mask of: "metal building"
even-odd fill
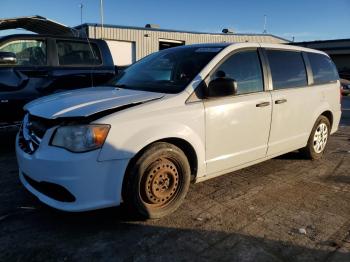
[[[335,40],[330,40],[314,41],[304,42],[292,43],[290,44],[306,47],[320,50],[326,52],[332,59],[336,65],[341,77],[343,78],[350,79],[350,39],[337,39]]]
[[[228,33],[208,33],[184,31],[160,29],[155,25],[146,25],[146,27],[136,27],[112,25],[104,25],[102,29],[101,24],[83,24],[76,27],[80,32],[91,38],[102,38],[106,40],[112,52],[115,64],[121,66],[128,65],[140,59],[149,54],[166,48],[180,45],[200,43],[229,42],[257,42],[280,43],[288,43],[288,40],[269,34],[236,34],[227,29],[223,31]]]

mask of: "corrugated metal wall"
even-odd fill
[[[159,45],[159,39],[164,39],[182,41],[186,44],[204,43],[225,42],[257,42],[280,43],[286,43],[287,41],[271,35],[260,35],[226,34],[218,34],[178,32],[156,30],[152,30],[129,28],[107,27],[103,27],[103,34],[100,26],[93,26],[89,25],[87,31],[88,36],[91,38],[102,38],[108,40],[130,41],[136,43],[136,59],[138,60],[151,53],[158,51]]]

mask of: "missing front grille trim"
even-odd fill
[[[57,201],[64,202],[74,202],[76,199],[73,194],[68,191],[67,189],[62,186],[53,183],[47,182],[38,182],[34,180],[24,173],[22,173],[24,178],[34,189],[43,194]]]

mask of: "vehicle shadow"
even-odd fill
[[[299,245],[292,244],[285,236],[273,237],[261,237],[240,233],[236,230],[225,229],[215,226],[209,230],[205,228],[206,221],[198,222],[194,225],[193,220],[189,219],[186,227],[179,227],[176,222],[176,215],[163,220],[155,220],[137,223],[125,219],[123,207],[76,214],[58,212],[48,208],[42,208],[37,211],[12,217],[8,219],[6,226],[0,223],[0,261],[36,261],[40,260],[51,261],[111,260],[122,261],[239,261],[321,261],[331,258],[329,254],[341,261],[349,261],[349,253],[336,252],[339,248],[330,242],[314,244],[310,247],[306,235]],[[19,230],[13,231],[14,224]]]
[[[276,157],[275,159],[286,160],[307,160],[303,154],[298,151],[292,151],[294,152],[290,152],[286,154]]]

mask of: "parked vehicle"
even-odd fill
[[[325,53],[310,49],[283,45],[244,43],[229,44],[221,43],[177,47],[154,53],[131,66],[118,76],[113,87],[91,88],[53,95],[33,101],[24,107],[27,113],[17,139],[16,147],[20,178],[23,185],[43,202],[55,208],[68,211],[81,211],[119,205],[122,201],[139,214],[148,218],[159,218],[177,209],[185,197],[191,181],[198,182],[240,169],[298,149],[308,158],[319,159],[324,152],[330,135],[337,131],[341,114],[339,77],[333,62]]]
[[[339,73],[341,79],[343,79],[350,80],[350,70],[342,69],[344,70],[340,70]]]
[[[104,84],[113,78],[115,74],[115,69],[109,49],[105,41],[72,37],[45,35],[12,35],[0,38],[0,122],[11,122],[20,120],[24,117],[23,105],[30,101],[42,96],[62,91]]]
[[[350,81],[346,79],[340,79],[341,87],[341,94],[344,96],[350,95]]]

